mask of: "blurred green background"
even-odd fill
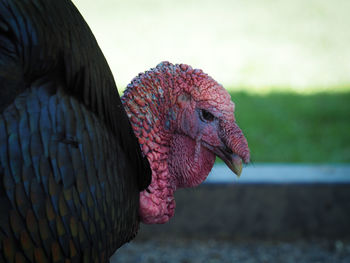
[[[230,0],[201,1],[189,0],[132,0],[124,1],[102,0],[98,1],[86,0],[73,0],[93,31],[104,53],[113,72],[119,91],[123,90],[133,77],[165,60],[175,63],[186,63],[203,70],[225,86],[231,94],[233,100],[236,104],[236,114],[238,122],[247,137],[252,153],[253,162],[282,162],[337,163],[350,162],[350,15],[350,1],[346,0],[331,1],[327,0]]]

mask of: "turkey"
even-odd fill
[[[136,235],[140,223],[166,223],[174,214],[175,208],[174,191],[179,188],[196,186],[205,179],[212,167],[216,156],[224,160],[230,169],[239,175],[242,169],[242,163],[249,163],[249,149],[246,139],[235,121],[234,104],[224,88],[201,70],[192,69],[189,65],[164,62],[133,79],[120,100],[110,69],[89,28],[75,6],[68,0],[0,0],[0,262],[108,262],[110,257],[120,246],[129,241]]]
[[[31,1],[15,0],[0,0],[0,190],[0,262],[63,262],[66,258],[73,262],[106,262],[116,249],[134,237],[139,227],[139,191],[144,189],[150,184],[151,172],[147,159],[142,155],[137,141],[121,103],[112,74],[89,28],[73,4],[67,0],[35,0]]]

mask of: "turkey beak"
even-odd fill
[[[230,169],[231,170],[232,170],[239,178],[242,172],[243,164],[242,158],[237,155],[230,150],[226,149],[224,150],[220,149],[218,153],[217,151],[217,156],[221,158]]]
[[[222,146],[214,147],[211,146],[207,144],[205,144],[206,148],[210,150],[218,157],[224,161],[225,163],[230,169],[232,171],[239,177],[241,175],[243,167],[243,162],[242,158],[231,150],[224,144]]]
[[[220,129],[219,136],[221,140],[221,144],[215,147],[215,151],[216,155],[222,159],[226,164],[238,177],[241,175],[243,163],[249,163],[250,156],[250,152],[249,150],[247,141],[242,132],[236,123],[227,121],[221,121],[220,124]]]

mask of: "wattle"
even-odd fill
[[[215,160],[215,155],[206,148],[199,144],[199,150],[196,150],[196,144],[201,142],[197,142],[187,136],[177,134],[173,136],[171,143],[168,162],[169,172],[174,178],[177,188],[190,187],[194,187],[198,185],[204,181],[213,167]]]

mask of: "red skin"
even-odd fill
[[[152,182],[147,191],[140,192],[140,212],[141,220],[145,223],[165,223],[174,215],[175,207],[174,193],[177,188],[198,186],[207,177],[214,164],[215,156],[213,149],[225,146],[242,158],[245,163],[249,162],[250,155],[247,142],[235,121],[234,112],[234,105],[227,91],[208,75],[197,69],[193,70],[190,66],[182,64],[174,65],[168,62],[163,62],[156,67],[134,78],[127,88],[122,98],[123,103],[143,152],[147,157],[150,163],[152,171]],[[203,108],[215,116],[214,121],[206,121],[201,114]]]

